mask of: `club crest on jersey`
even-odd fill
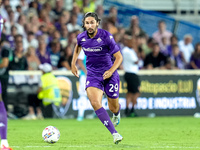
[[[112,35],[109,36],[111,40],[113,37]]]
[[[97,41],[99,43],[102,41],[101,38],[98,38]]]

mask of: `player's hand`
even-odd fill
[[[103,77],[104,80],[110,78],[112,76],[112,72],[108,70],[104,72]]]
[[[74,65],[72,65],[71,68],[72,73],[77,77],[79,78],[78,71],[77,67]]]

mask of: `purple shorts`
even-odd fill
[[[100,89],[105,92],[108,97],[111,98],[115,99],[119,97],[119,89],[120,81],[118,73],[117,75],[112,75],[109,79],[103,80],[103,77],[97,77],[97,76],[95,77],[87,76],[86,83],[86,90],[89,87],[95,87],[99,89]]]

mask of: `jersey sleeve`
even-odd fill
[[[77,37],[77,45],[80,46],[81,46],[80,41],[81,43],[80,37],[80,33]]]
[[[116,43],[112,35],[112,33],[111,35],[108,31],[107,34],[107,41],[106,39],[109,48],[110,50],[110,54],[112,55],[117,52],[120,51],[119,47]]]

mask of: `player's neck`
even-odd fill
[[[95,37],[98,31],[98,27],[95,32],[93,33],[95,34],[89,34],[87,35],[91,38]]]

